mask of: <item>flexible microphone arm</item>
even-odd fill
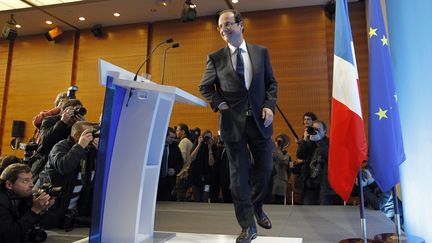
[[[168,39],[163,41],[159,43],[152,49],[150,53],[146,58],[139,68],[135,74],[134,79],[132,80],[136,81],[137,79],[138,74],[140,70],[143,66],[149,59],[157,48],[162,45],[166,43],[170,43],[173,42],[173,39],[171,38]]]
[[[163,58],[162,70],[161,81],[162,86],[164,82],[165,73],[164,75],[165,71],[166,55],[168,50],[171,48],[177,48],[181,45],[179,43],[175,43],[165,49],[164,51]]]

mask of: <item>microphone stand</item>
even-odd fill
[[[174,44],[168,47],[164,50],[163,58],[162,69],[161,79],[161,83],[163,86],[165,75],[165,71],[166,57],[167,51],[171,48],[176,48],[180,46],[179,43],[174,43]]]

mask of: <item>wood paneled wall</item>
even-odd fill
[[[79,88],[77,98],[81,100],[83,104],[87,109],[88,113],[86,117],[89,121],[98,122],[103,106],[105,88],[99,84],[98,63],[98,59],[103,59],[127,70],[136,70],[147,54],[147,49],[148,31],[147,24],[135,24],[131,25],[104,28],[105,35],[104,38],[95,38],[89,30],[81,32],[79,40],[78,63],[76,72],[77,76],[76,84]]]
[[[102,58],[128,70],[135,71],[148,53],[147,46],[153,47],[161,41],[169,37],[180,43],[180,48],[168,49],[167,54],[164,84],[178,87],[199,97],[198,87],[205,67],[207,54],[225,46],[216,29],[216,17],[202,17],[190,23],[183,23],[179,20],[163,21],[150,24],[137,24],[104,28],[106,36],[100,39],[95,38],[90,31],[82,31],[75,46],[73,33],[67,33],[60,42],[53,44],[46,41],[43,36],[19,37],[15,44],[10,88],[7,97],[8,104],[6,114],[1,155],[10,154],[9,144],[12,120],[25,120],[27,138],[32,134],[31,118],[41,110],[50,108],[56,94],[75,82],[80,89],[77,95],[88,110],[87,120],[97,121],[102,109],[104,90],[98,83],[97,60]],[[305,111],[313,111],[328,124],[330,117],[334,24],[325,17],[322,5],[310,7],[244,13],[245,29],[245,37],[247,41],[268,47],[275,76],[279,83],[278,104],[299,135],[303,133],[302,116]],[[367,46],[364,2],[349,5],[360,76],[364,114],[367,106]],[[218,131],[218,114],[212,112],[209,107],[202,108],[184,105],[175,105],[170,124],[173,126],[183,121],[190,126]],[[149,63],[149,69],[140,71],[150,73],[153,81],[160,83],[163,52],[168,45],[163,45],[155,52]],[[294,138],[279,113],[275,115],[274,134],[285,133]],[[2,75],[5,65],[0,59],[0,88],[4,79]],[[74,46],[77,47],[76,68],[72,68]],[[293,155],[297,146],[291,146],[290,151]],[[6,50],[1,46],[0,56]]]
[[[65,90],[69,86],[72,69],[73,37],[71,33],[65,33],[62,37],[61,41],[55,44],[48,42],[43,35],[28,36],[22,37],[15,40],[9,85],[7,96],[7,103],[5,121],[3,132],[2,155],[7,154],[12,154],[13,152],[9,146],[11,140],[12,120],[22,120],[26,122],[26,127],[25,132],[26,136],[25,141],[33,135],[34,129],[31,123],[31,118],[43,110],[54,107],[54,100],[58,92]]]

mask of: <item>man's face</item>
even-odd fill
[[[14,182],[16,183],[11,183],[10,181],[6,181],[6,188],[13,191],[14,193],[20,197],[27,197],[31,195],[32,195],[33,184],[32,179],[32,173],[30,172],[28,173],[21,173],[18,175],[18,179]]]
[[[313,123],[313,122],[312,118],[308,116],[304,116],[304,118],[303,123],[305,127],[311,127]]]
[[[317,132],[319,134],[321,138],[325,136],[326,132],[326,131],[321,123],[317,122],[312,124],[314,125],[313,126]]]
[[[176,130],[176,135],[178,139],[179,137],[179,139],[183,137],[184,135],[183,129],[182,131],[180,127],[177,127]]]
[[[173,133],[170,132],[166,138],[166,143],[168,144],[172,144],[176,137],[176,135],[177,134]]]
[[[237,23],[235,21],[234,14],[230,12],[226,12],[219,17],[218,24],[218,29],[221,36],[224,41],[231,44],[232,44],[239,41],[242,37],[243,22]]]

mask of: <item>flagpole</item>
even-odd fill
[[[395,231],[397,235],[398,243],[401,238],[401,230],[400,215],[400,211],[398,202],[397,191],[395,186],[394,185],[392,189],[394,208],[394,215],[395,227]]]
[[[360,169],[358,175],[358,179],[360,198],[360,221],[361,225],[362,235],[363,242],[367,242],[367,239],[366,219],[364,211],[364,201],[363,186],[363,182],[362,169]]]

